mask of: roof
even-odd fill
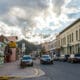
[[[70,28],[74,26],[72,25],[74,25],[78,22],[80,21],[80,18],[75,21],[70,25],[59,33],[58,35],[62,34],[64,32]]]

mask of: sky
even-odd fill
[[[46,41],[50,41],[54,40],[57,34],[62,30],[79,18],[80,18],[80,0],[0,0],[0,35],[11,36],[18,36],[19,40],[24,39],[28,40],[29,41],[37,44],[42,43]]]

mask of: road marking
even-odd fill
[[[5,76],[0,76],[0,80],[4,79],[7,80],[11,78],[29,78],[36,77],[37,76],[39,72],[38,69],[32,69],[34,70],[34,74],[32,75],[30,75],[26,76],[28,75],[25,76],[21,75],[23,76],[19,75],[21,76],[13,76],[9,75]]]

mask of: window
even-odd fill
[[[69,43],[69,34],[67,37],[67,43]]]
[[[78,40],[78,31],[76,29],[76,40]]]
[[[69,44],[71,42],[70,35],[69,36]]]
[[[65,45],[66,43],[66,38],[65,36],[62,40],[62,44]]]
[[[66,37],[64,38],[65,40],[65,46],[66,44]]]
[[[80,39],[80,28],[79,30],[79,41]]]
[[[72,40],[71,34],[70,35],[70,44]]]
[[[80,45],[78,43],[78,54],[80,51]]]
[[[73,38],[73,32],[72,35],[72,43],[73,41],[74,36]]]
[[[61,46],[62,44],[62,38],[61,40]]]

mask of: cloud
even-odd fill
[[[3,24],[4,28],[3,26],[4,29],[1,28],[3,27],[0,27],[0,32],[1,30],[0,34],[1,33],[5,34],[5,26],[7,30],[6,33],[6,34],[10,35],[12,34],[17,35],[19,35],[17,36],[22,35],[21,38],[24,38],[25,35],[25,39],[30,41],[35,42],[37,43],[39,40],[39,44],[41,42],[53,40],[55,38],[55,34],[58,32],[64,27],[68,25],[73,21],[79,17],[80,17],[80,7],[79,5],[80,1],[78,0],[33,0],[35,1],[31,0],[15,0],[17,1],[11,0],[0,0],[0,25],[1,25]],[[13,34],[12,32],[13,30]]]
[[[22,0],[24,1],[20,0],[15,0],[17,1],[9,0],[0,0],[0,4],[2,4],[0,6],[3,8],[8,10],[10,8],[16,6],[24,8],[32,8],[36,10],[36,9],[39,10],[43,10],[48,7],[48,0],[33,0],[35,1],[31,0]],[[1,8],[1,10],[2,10],[2,9]],[[5,12],[5,11],[4,10],[4,12]]]
[[[76,8],[80,8],[80,1],[78,0],[69,0],[72,1],[68,3],[67,6],[69,8],[73,7]]]
[[[64,5],[65,1],[66,0],[52,0],[53,6],[53,8],[54,6],[53,11],[57,13],[57,15],[60,15],[61,11],[61,7]]]
[[[11,36],[18,36],[19,38],[19,40],[25,37],[22,35],[22,32],[21,30],[17,25],[15,29],[15,26],[11,26],[7,25],[4,23],[0,21],[0,35]]]

